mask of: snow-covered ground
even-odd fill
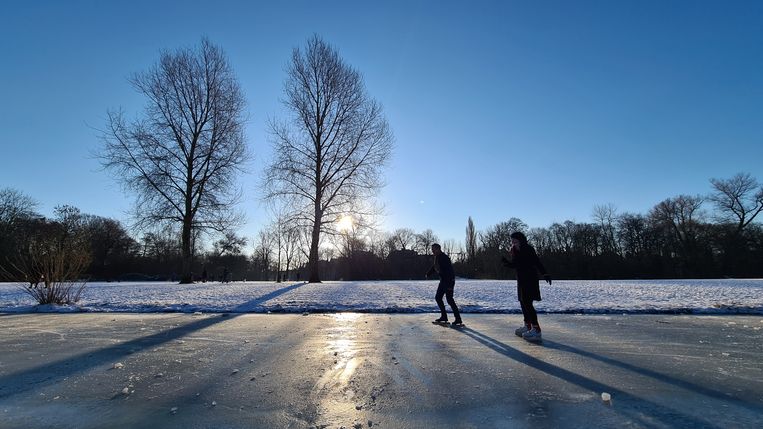
[[[75,311],[108,312],[323,312],[345,311],[366,312],[435,312],[437,308],[433,298],[437,285],[437,281],[356,281],[352,282],[327,282],[318,284],[259,282],[212,283],[185,285],[163,282],[89,283],[78,306],[37,306],[31,298],[21,290],[21,283],[0,283],[0,312],[64,312]],[[540,312],[570,313],[666,313],[763,314],[763,279],[745,280],[725,280],[584,281],[559,281],[541,287],[544,300],[535,305]],[[519,313],[514,281],[474,280],[457,280],[455,294],[456,302],[465,313]]]

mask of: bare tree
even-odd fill
[[[609,203],[605,205],[598,205],[594,206],[592,216],[601,230],[602,240],[602,253],[617,253],[619,249],[617,245],[616,234],[617,209],[615,205]]]
[[[416,235],[415,238],[416,251],[421,254],[430,255],[431,251],[431,245],[440,240],[431,229],[427,229]]]
[[[512,217],[507,221],[500,222],[494,226],[487,229],[479,235],[484,248],[502,251],[507,251],[511,246],[511,240],[510,236],[512,233],[517,231],[524,232],[528,230],[528,226],[520,219]]]
[[[697,243],[697,228],[701,215],[700,208],[704,200],[699,196],[678,195],[678,197],[670,198],[659,203],[650,211],[650,215],[655,221],[664,226],[671,232],[674,239],[686,250],[691,250]]]
[[[18,251],[18,247],[24,244],[23,230],[28,229],[22,226],[42,217],[35,211],[38,204],[30,197],[12,188],[4,188],[0,190],[0,267],[8,263],[8,259]]]
[[[305,51],[295,48],[287,68],[284,105],[291,111],[291,122],[271,121],[270,128],[274,145],[274,159],[267,171],[265,183],[266,199],[286,199],[294,210],[291,216],[292,220],[311,229],[311,238],[309,250],[310,282],[320,282],[318,267],[320,237],[322,233],[333,233],[340,218],[347,215],[371,214],[368,205],[383,184],[381,169],[391,156],[393,137],[379,103],[368,96],[360,73],[345,63],[335,49],[316,35],[309,39]]]
[[[390,250],[409,250],[414,246],[416,234],[412,229],[406,228],[397,228],[388,238],[389,246]]]
[[[750,224],[763,209],[763,187],[748,173],[740,173],[729,179],[710,179],[714,190],[708,199],[715,204],[720,211],[721,220],[736,223],[736,233],[741,233],[746,226]]]
[[[288,212],[282,207],[277,207],[273,209],[274,220],[269,228],[276,254],[276,268],[277,272],[276,279],[279,283],[282,278],[281,272],[283,271],[284,277],[288,278],[290,269],[297,258],[300,250],[301,242],[300,238],[301,232],[297,225],[290,223],[288,217]]]
[[[222,49],[204,38],[198,48],[163,52],[158,63],[145,72],[133,75],[129,80],[135,90],[146,97],[147,103],[141,118],[128,123],[122,111],[108,111],[107,129],[102,136],[104,143],[103,153],[97,155],[104,167],[112,171],[123,184],[137,195],[135,217],[138,226],[149,226],[168,221],[181,225],[182,267],[181,283],[191,283],[192,231],[196,229],[222,232],[237,224],[242,218],[232,209],[241,194],[234,186],[236,173],[240,172],[247,158],[244,131],[244,97],[230,64]]]
[[[260,279],[269,279],[269,272],[272,264],[273,244],[273,237],[271,231],[259,231],[257,238],[253,245],[252,264],[257,271]]]
[[[241,254],[248,241],[247,238],[236,235],[233,231],[229,231],[224,234],[222,238],[216,241],[213,245],[215,256],[220,257],[224,255],[237,255]]]
[[[456,243],[454,239],[447,239],[445,240],[444,240],[441,246],[444,253],[448,254],[449,256],[455,260],[461,259],[456,257],[455,253],[458,249],[456,247]]]
[[[38,203],[30,197],[12,188],[4,188],[0,190],[0,224],[11,224],[18,219],[25,218],[40,217],[35,213]]]

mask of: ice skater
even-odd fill
[[[428,277],[435,272],[439,273],[440,280],[436,294],[435,299],[441,312],[440,318],[436,319],[433,323],[448,323],[448,318],[443,300],[443,296],[445,296],[455,318],[451,326],[458,327],[462,327],[463,325],[458,308],[453,297],[454,293],[455,276],[452,264],[448,255],[442,252],[440,244],[435,243],[431,245],[431,249],[434,256],[434,260],[432,266],[426,275]]]
[[[546,282],[550,285],[552,281],[544,266],[541,262],[534,248],[529,244],[525,235],[521,232],[515,232],[510,235],[512,244],[510,251],[511,259],[502,258],[504,265],[516,269],[517,287],[518,298],[524,319],[524,326],[515,330],[515,334],[531,342],[542,342],[541,330],[538,320],[537,313],[532,302],[541,300],[538,271],[542,274]]]

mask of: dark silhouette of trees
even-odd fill
[[[556,279],[610,279],[763,277],[763,226],[756,219],[749,222],[739,231],[739,218],[724,212],[724,207],[713,205],[715,212],[705,212],[702,197],[679,195],[660,202],[646,213],[616,213],[611,205],[595,206],[590,222],[565,221],[545,227],[529,228],[521,219],[511,218],[473,233],[477,239],[471,261],[466,250],[470,233],[460,245],[449,238],[440,243],[452,259],[459,277],[489,279],[508,279],[515,275],[500,264],[514,230],[524,231]],[[42,279],[66,278],[70,285],[77,279],[106,280],[166,280],[175,278],[182,259],[182,247],[176,223],[163,223],[135,240],[118,221],[84,213],[68,205],[59,208],[54,219],[47,219],[34,211],[35,205],[32,199],[15,192],[0,192],[0,244],[3,250],[0,259],[4,279],[32,284]],[[320,250],[319,273],[324,279],[365,280],[421,279],[433,260],[422,244],[437,239],[434,231],[426,230],[418,233],[408,228],[398,228],[392,234],[367,229],[359,222],[328,238]],[[244,251],[246,239],[233,232],[210,244],[210,250],[201,249],[191,271],[197,276],[207,267],[210,280],[220,280],[227,271],[229,280],[305,280],[309,275],[308,260],[312,231],[299,228],[284,219],[259,233],[248,253]],[[44,255],[64,255],[57,269],[44,274],[40,264]],[[67,268],[72,266],[85,255],[83,269],[73,271]],[[61,239],[71,244],[61,247]]]
[[[274,159],[267,171],[265,186],[267,199],[284,199],[288,201],[286,205],[294,209],[290,216],[293,222],[310,228],[311,238],[309,250],[310,282],[320,282],[318,262],[321,233],[335,233],[337,222],[344,216],[351,214],[362,215],[374,211],[367,206],[382,183],[381,170],[391,155],[393,137],[379,103],[368,96],[360,73],[345,63],[335,49],[316,35],[309,39],[305,50],[294,49],[287,71],[284,103],[291,113],[291,121],[272,121],[270,127],[274,142]]]
[[[97,155],[104,167],[112,171],[126,188],[134,192],[137,197],[135,215],[137,225],[150,227],[167,221],[180,225],[182,258],[181,283],[191,282],[192,256],[192,235],[194,230],[226,231],[237,224],[240,218],[233,208],[239,195],[234,186],[236,173],[240,171],[247,157],[243,127],[245,103],[244,97],[232,68],[222,49],[204,38],[197,48],[163,52],[158,63],[145,72],[136,74],[129,80],[135,90],[146,98],[145,110],[139,119],[129,122],[121,111],[108,111],[107,131],[103,133],[103,152]]]

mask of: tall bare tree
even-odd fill
[[[592,216],[596,222],[601,231],[601,253],[617,253],[619,250],[616,238],[616,222],[618,217],[617,212],[617,207],[613,204],[609,203],[604,205],[595,205],[593,209]]]
[[[149,226],[168,221],[181,224],[182,262],[181,283],[191,283],[192,243],[192,230],[225,231],[238,223],[242,217],[232,209],[241,194],[234,185],[236,173],[241,171],[247,158],[244,130],[245,99],[229,61],[221,48],[204,39],[198,47],[163,52],[158,62],[147,71],[133,75],[129,80],[136,91],[146,97],[146,107],[141,117],[131,122],[126,120],[122,111],[108,111],[107,129],[103,134],[104,148],[99,157],[104,167],[112,171],[125,187],[137,195],[135,217],[138,226]]]
[[[756,179],[748,173],[740,173],[729,179],[710,179],[711,183],[714,189],[709,198],[720,211],[721,220],[730,221],[735,224],[737,234],[741,233],[746,226],[750,224],[763,209],[763,186],[758,183]]]
[[[294,210],[291,219],[310,228],[311,238],[309,250],[310,282],[320,282],[318,267],[320,237],[322,233],[334,233],[340,217],[350,215],[370,215],[369,203],[383,184],[381,173],[392,153],[393,137],[380,104],[368,96],[362,77],[359,72],[344,62],[335,49],[317,35],[309,39],[305,51],[295,48],[287,68],[284,103],[291,114],[290,121],[271,121],[270,128],[274,145],[274,159],[267,171],[265,186],[267,199],[287,199]]]

